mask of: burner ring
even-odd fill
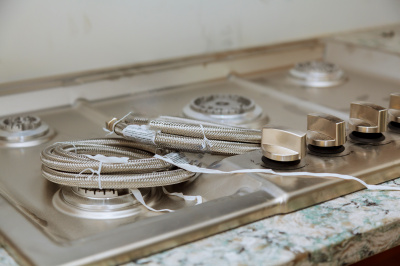
[[[47,124],[41,121],[39,117],[35,116],[28,116],[13,116],[4,118],[0,120],[0,147],[26,147],[38,145],[47,141],[51,139],[55,134],[54,130],[50,128]]]
[[[339,85],[346,81],[346,77],[342,69],[341,69],[335,64],[327,62],[319,61],[308,61],[296,64],[293,68],[289,70],[289,75],[292,81],[296,83],[304,86],[313,87],[330,87]]]
[[[136,215],[141,212],[141,204],[130,194],[129,189],[89,189],[63,186],[53,197],[53,204],[57,210],[70,216],[79,217],[89,219],[115,219],[128,217]],[[149,189],[142,189],[143,197],[146,202],[150,206],[159,199],[159,194],[154,187]]]
[[[202,96],[194,99],[189,104],[184,107],[183,112],[184,116],[194,119],[205,121],[221,123],[232,125],[245,125],[253,123],[257,120],[261,120],[264,125],[268,122],[268,116],[262,116],[262,109],[252,100],[243,96],[231,94],[212,94],[210,95]]]

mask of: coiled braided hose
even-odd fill
[[[182,169],[173,170],[172,165],[162,160],[153,157],[156,147],[121,139],[104,138],[106,139],[98,139],[56,143],[43,150],[41,154],[43,176],[50,181],[61,185],[91,188],[116,189],[123,188],[140,188],[170,185],[183,182],[194,176],[195,174]],[[85,155],[97,155],[100,154],[106,156],[128,157],[127,163],[114,163],[100,162]]]
[[[197,121],[195,120],[175,118],[163,119],[165,118],[152,119],[129,117],[121,121],[116,119],[108,123],[109,130],[113,131],[118,135],[135,142],[154,146],[158,148],[163,148],[181,151],[218,154],[223,155],[236,155],[255,150],[260,148],[261,136],[261,130],[249,129]]]
[[[162,160],[152,157],[158,148],[184,151],[230,155],[242,154],[260,148],[261,130],[247,129],[193,120],[170,117],[162,117],[155,119],[129,116],[127,118],[108,123],[108,128],[126,139],[113,139],[109,138],[56,143],[43,150],[41,154],[43,176],[50,181],[61,185],[91,188],[116,189],[121,188],[140,188],[170,185],[183,182],[193,177],[194,173],[181,169],[174,169],[172,165]],[[129,158],[126,162],[122,163],[101,162],[86,155],[97,155],[123,157]]]

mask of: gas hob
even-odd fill
[[[342,69],[335,65],[319,61],[301,63],[297,65],[246,77],[232,76],[224,80],[211,81],[134,93],[128,96],[96,101],[77,100],[73,105],[3,117],[0,121],[0,162],[1,166],[0,181],[1,207],[0,227],[2,241],[21,263],[44,265],[59,265],[92,263],[102,261],[117,263],[123,262],[191,241],[275,214],[289,212],[340,196],[363,188],[359,183],[331,178],[301,176],[287,177],[276,175],[255,173],[214,175],[202,174],[187,182],[167,187],[168,191],[181,192],[186,195],[200,195],[205,203],[198,205],[168,196],[158,188],[143,190],[144,200],[155,209],[174,209],[175,213],[161,213],[151,212],[135,200],[129,192],[123,189],[89,189],[74,187],[62,187],[46,180],[41,174],[40,152],[51,143],[104,137],[104,123],[114,117],[121,118],[130,112],[147,117],[174,116],[251,128],[260,129],[266,124],[278,128],[284,127],[307,132],[307,114],[314,112],[332,114],[346,121],[352,112],[350,103],[362,101],[389,108],[392,93],[400,93],[398,83],[373,77],[351,70]],[[381,133],[385,139],[355,138],[350,137],[351,131],[346,131],[347,141],[343,144],[344,152],[330,154],[305,149],[306,156],[297,164],[265,165],[262,149],[231,157],[219,155],[184,153],[187,157],[202,163],[202,166],[225,171],[272,168],[277,171],[293,172],[337,173],[355,176],[374,184],[397,177],[400,169],[400,156],[397,151],[400,144],[400,135],[394,127]],[[357,119],[368,119],[361,114]],[[16,225],[21,230],[12,230]],[[52,255],[47,257],[42,250]]]

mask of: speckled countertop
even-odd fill
[[[126,264],[126,266],[139,265],[309,265],[318,263],[320,265],[341,265],[358,261],[362,259],[400,244],[400,205],[398,201],[400,197],[400,191],[372,191],[364,190],[285,215],[278,215],[256,222],[216,235]],[[0,247],[0,265],[17,265],[7,253]],[[400,185],[400,178],[386,183]]]

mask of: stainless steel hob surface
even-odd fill
[[[212,99],[205,104],[193,108],[210,114],[207,103],[219,107],[232,107],[233,113],[226,109],[211,113],[226,122],[226,115],[244,114],[247,110],[258,119],[251,118],[247,126],[259,129],[267,120],[270,125],[283,126],[305,131],[307,127],[307,114],[323,106],[348,115],[351,102],[359,99],[388,107],[390,93],[399,92],[398,85],[359,74],[346,72],[346,80],[332,87],[316,88],[290,81],[291,77],[286,70],[259,76],[246,80],[239,78],[139,93],[126,97],[96,102],[79,101],[74,106],[25,114],[21,114],[15,122],[21,130],[25,121],[35,122],[36,116],[56,134],[50,136],[48,141],[27,147],[10,147],[4,144],[0,149],[0,193],[7,201],[1,201],[0,231],[4,241],[21,262],[43,265],[90,263],[98,261],[121,262],[168,248],[275,214],[289,212],[363,188],[359,183],[331,178],[299,177],[286,177],[265,174],[223,175],[202,174],[192,181],[168,187],[169,191],[182,192],[188,195],[201,195],[206,203],[196,206],[168,196],[156,189],[147,192],[149,205],[157,209],[165,208],[176,209],[175,213],[160,214],[149,211],[135,201],[129,206],[127,215],[109,215],[107,209],[98,211],[72,207],[62,202],[60,187],[45,180],[41,175],[39,154],[49,143],[82,139],[104,137],[103,125],[105,121],[132,112],[154,117],[160,115],[185,116],[184,110],[197,99]],[[299,171],[340,173],[360,177],[367,182],[378,183],[398,176],[400,168],[400,156],[397,151],[400,144],[400,134],[388,131],[384,141],[373,143],[358,143],[349,139],[345,145],[345,152],[338,155],[328,156],[309,152],[301,163],[295,167],[279,167],[278,171]],[[255,151],[247,154],[229,157],[186,153],[187,156],[215,169],[228,170],[265,167],[261,159],[261,151]],[[114,191],[101,192],[64,188],[72,201],[79,195],[103,198]],[[302,100],[298,104],[273,98],[268,90],[290,95]],[[308,101],[318,104],[311,106],[304,105]],[[244,105],[237,108],[236,99]],[[43,250],[52,255],[46,257]],[[10,132],[10,126],[4,128]],[[17,225],[20,230],[13,230]]]

